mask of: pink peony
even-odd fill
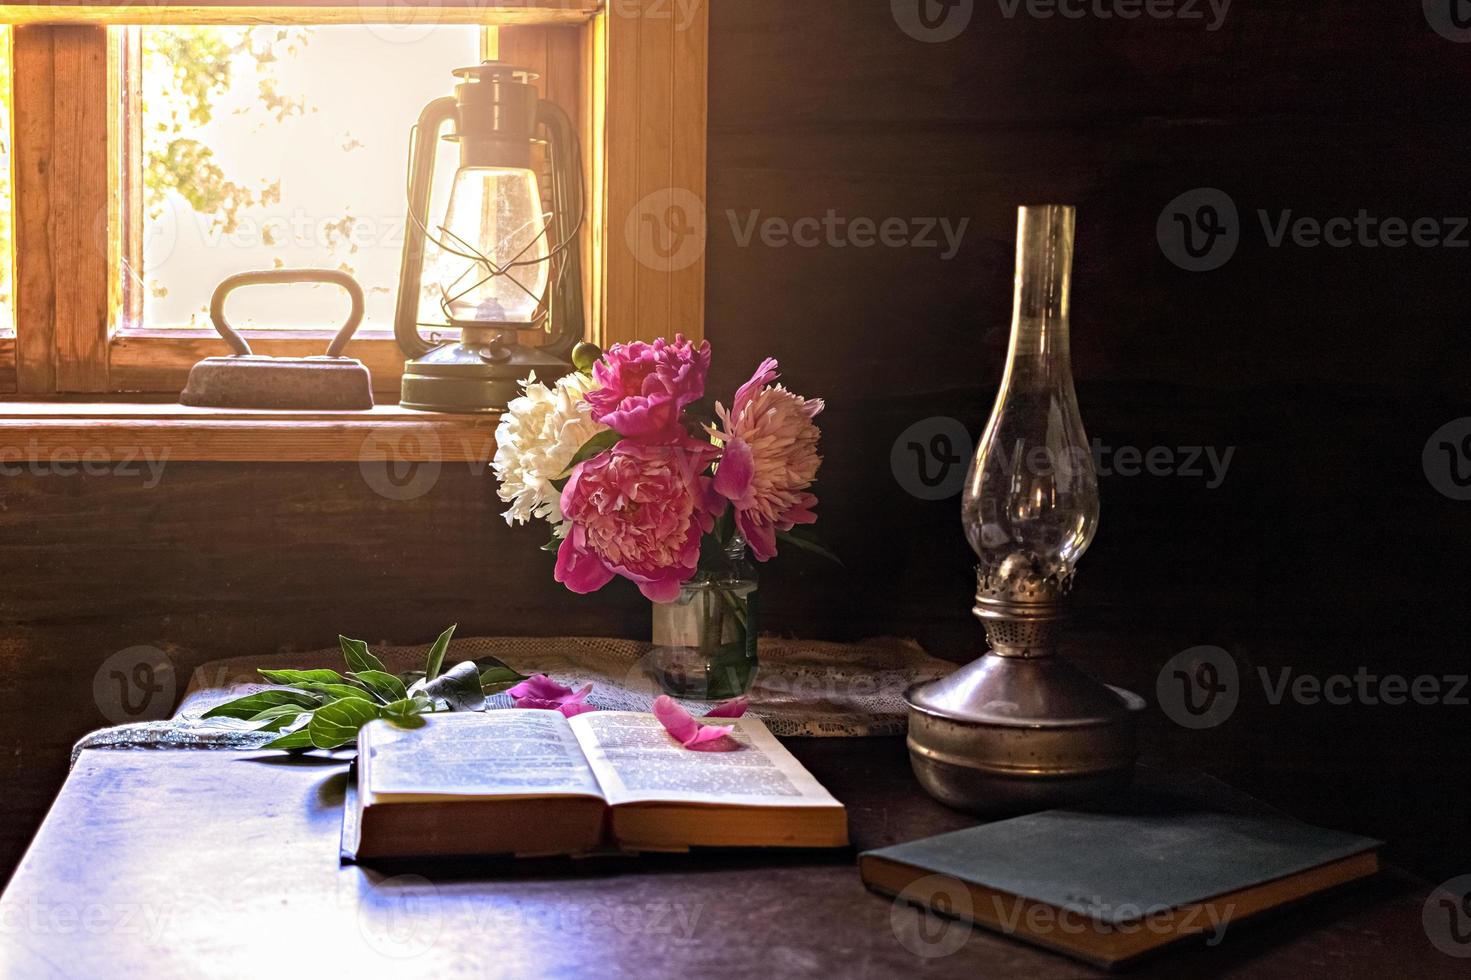
[[[778,361],[767,358],[752,378],[740,388],[729,412],[717,402],[716,411],[724,427],[709,430],[723,445],[723,455],[714,478],[714,489],[734,504],[736,524],[757,559],[765,562],[776,554],[776,531],[790,531],[794,525],[815,523],[817,498],[806,490],[813,484],[822,459],[816,451],[820,433],[812,419],[825,407],[821,399],[805,399],[771,383],[779,377]]]
[[[697,348],[680,335],[671,343],[661,338],[650,344],[641,341],[614,345],[594,367],[594,378],[598,386],[586,394],[585,399],[591,407],[593,420],[611,427],[624,437],[644,440],[667,438],[677,428],[680,411],[703,396],[711,357],[709,342],[704,342]]]
[[[699,557],[701,536],[710,530],[724,501],[711,491],[709,478],[701,475],[716,455],[715,447],[682,435],[662,445],[627,440],[577,466],[562,491],[561,508],[571,527],[558,551],[555,578],[575,593],[586,594],[599,589],[618,574],[636,583],[645,596],[656,603],[676,600],[682,583],[694,575]]]

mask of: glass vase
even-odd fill
[[[738,696],[748,691],[757,674],[757,573],[746,554],[746,541],[736,533],[725,547],[704,560],[694,576],[682,585],[679,597],[673,602],[652,604],[653,649],[647,660],[651,677],[665,693],[684,698],[718,701]]]

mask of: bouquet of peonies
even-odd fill
[[[794,534],[794,527],[815,523],[816,498],[810,491],[819,468],[817,416],[824,402],[795,395],[777,383],[778,363],[767,358],[736,394],[729,410],[717,402],[713,424],[694,425],[686,410],[703,396],[712,353],[708,341],[697,346],[680,337],[615,345],[605,353],[583,344],[573,357],[580,369],[548,385],[532,377],[524,383],[524,395],[511,403],[497,430],[497,450],[493,463],[508,524],[524,524],[537,517],[552,525],[556,580],[580,595],[596,591],[617,575],[631,580],[653,602],[672,602],[698,570],[704,542],[721,554],[740,536],[759,562],[773,558],[779,541],[825,554],[811,539]]]

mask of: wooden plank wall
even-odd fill
[[[1108,446],[1235,449],[1225,480],[1213,489],[1191,476],[1105,476],[1101,533],[1080,568],[1076,628],[1067,646],[1089,670],[1153,698],[1160,665],[1183,648],[1208,643],[1232,650],[1250,683],[1236,716],[1218,729],[1190,733],[1151,708],[1144,737],[1150,759],[1206,767],[1310,820],[1392,838],[1396,856],[1440,880],[1471,867],[1464,708],[1271,705],[1255,672],[1463,674],[1471,621],[1457,573],[1471,544],[1467,506],[1436,493],[1420,468],[1423,445],[1438,425],[1467,414],[1464,374],[1471,357],[1465,249],[1272,248],[1257,223],[1257,208],[1303,215],[1465,215],[1468,48],[1433,34],[1416,5],[1234,3],[1220,30],[1184,22],[1007,19],[977,3],[970,28],[954,41],[927,44],[903,33],[887,5],[713,0],[711,18],[707,333],[716,351],[710,394],[727,402],[763,356],[776,355],[793,390],[826,397],[820,531],[846,564],[839,570],[794,554],[762,568],[764,625],[774,631],[838,639],[893,632],[962,658],[980,643],[968,613],[971,570],[953,499],[919,500],[896,482],[890,458],[900,432],[925,418],[955,418],[975,437],[989,411],[1007,340],[1015,205],[1057,199],[1079,205],[1073,349],[1087,431]],[[422,641],[453,619],[467,632],[640,632],[646,610],[630,588],[578,599],[558,591],[533,533],[505,528],[488,478],[447,465],[430,493],[402,503],[379,496],[354,465],[177,464],[151,489],[137,479],[30,474],[0,477],[0,784],[0,868],[12,863],[62,777],[70,741],[101,722],[91,684],[105,658],[133,644],[168,645],[185,665],[216,656],[323,646],[341,629],[375,639]],[[773,247],[738,234],[752,219],[822,217],[969,219],[958,248]],[[1161,256],[1154,225],[1168,200],[1202,185],[1228,190],[1247,221],[1236,257],[1214,273],[1185,273]]]
[[[677,134],[704,132],[706,102],[708,2],[676,3],[665,0],[629,0],[611,6],[602,18],[610,93],[606,109],[604,158],[594,168],[602,173],[601,239],[605,250],[601,337],[603,343],[652,338],[682,331],[695,338],[703,334],[705,282],[706,141]],[[634,99],[615,98],[614,93],[631,93]]]

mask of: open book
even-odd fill
[[[580,854],[613,847],[625,850],[684,850],[690,847],[835,847],[847,845],[846,811],[755,718],[733,719],[733,734],[695,750],[684,749],[649,713],[592,711],[567,719],[557,712],[525,709],[429,715],[419,728],[402,728],[382,720],[370,722],[360,731],[356,792],[344,821],[344,856],[359,860],[390,857],[512,854],[522,856]]]

